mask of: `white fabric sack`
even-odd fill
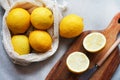
[[[56,1],[46,0],[2,0],[4,1],[0,0],[2,1],[0,3],[5,10],[5,13],[3,17],[2,29],[3,43],[5,49],[7,53],[14,63],[17,64],[24,65],[24,66],[29,64],[33,62],[37,62],[42,61],[48,58],[53,55],[56,51],[58,47],[59,43],[59,23],[62,17],[62,11],[60,7],[58,5]],[[32,53],[25,55],[20,55],[14,51],[14,50],[11,43],[11,35],[6,23],[6,17],[11,9],[15,8],[16,7],[20,7],[26,9],[30,12],[36,7],[39,6],[44,6],[44,5],[48,8],[52,10],[54,17],[54,25],[49,29],[48,30],[48,31],[52,38],[53,39],[52,48],[48,51],[44,53]]]

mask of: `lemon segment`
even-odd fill
[[[25,9],[19,8],[14,8],[16,9],[12,9],[8,14],[6,18],[6,22],[8,27],[12,32],[14,34],[24,33],[29,27],[30,25],[30,15]]]
[[[70,14],[66,16],[61,20],[60,25],[60,35],[65,38],[73,38],[81,34],[84,28],[83,19],[79,16],[74,14]]]
[[[104,49],[105,43],[106,45],[106,40],[105,36],[101,33],[97,32],[95,32],[88,34],[84,39],[83,41],[83,45],[86,50],[90,52],[97,52],[101,50],[103,47]]]
[[[66,62],[67,66],[69,70],[75,73],[81,73],[87,70],[89,66],[90,62],[88,58],[84,53],[80,52],[74,52],[72,53],[67,57]]]
[[[30,50],[29,42],[27,37],[24,35],[15,35],[13,36],[11,41],[14,49],[19,55],[22,55],[29,54]]]
[[[29,36],[29,41],[32,48],[37,51],[43,53],[41,52],[45,52],[49,50],[50,48],[51,50],[52,42],[52,38],[51,37],[46,31],[36,30],[37,31],[32,31]]]
[[[31,14],[31,22],[34,27],[38,29],[45,30],[51,27],[54,21],[52,20],[54,20],[52,12],[47,8],[43,7],[39,7],[35,9],[34,9]]]

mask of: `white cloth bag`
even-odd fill
[[[58,47],[59,43],[59,23],[62,17],[62,11],[60,7],[58,5],[56,1],[46,0],[1,0],[0,2],[1,6],[5,9],[5,13],[3,17],[2,28],[3,44],[7,54],[8,54],[11,59],[12,59],[13,63],[17,64],[24,65],[24,66],[29,64],[33,62],[37,62],[42,61],[48,58],[53,55],[56,51]],[[6,23],[6,17],[11,9],[17,7],[21,7],[28,10],[30,13],[32,9],[33,10],[36,6],[42,6],[44,5],[50,9],[52,10],[54,17],[54,25],[49,29],[48,30],[48,31],[52,38],[53,39],[52,48],[48,51],[44,53],[32,53],[25,55],[20,55],[14,51],[14,50],[11,43],[11,35]]]

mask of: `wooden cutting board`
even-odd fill
[[[107,40],[107,42],[105,48],[98,52],[96,53],[98,54],[93,54],[88,52],[84,49],[82,44],[83,42],[84,37],[88,34],[92,32],[96,32],[95,30],[93,31],[86,31],[81,34],[77,39],[78,40],[73,41],[73,43],[66,53],[62,56],[62,57],[55,65],[49,73],[46,78],[46,80],[78,80],[78,79],[80,75],[81,74],[75,74],[69,71],[66,65],[66,59],[69,54],[75,51],[79,51],[84,53],[89,57],[90,61],[90,66],[89,68],[93,67],[98,60],[102,59],[102,58],[115,41],[120,31],[120,13],[118,13],[113,19],[107,28],[103,30],[97,31],[98,32],[99,32],[105,35],[105,36]],[[116,69],[120,63],[120,56],[119,56],[120,54],[118,46],[112,53],[106,61],[97,71],[92,77],[90,80],[110,80]]]

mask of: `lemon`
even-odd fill
[[[6,18],[6,22],[8,27],[12,32],[14,34],[24,33],[29,27],[30,25],[30,15],[25,9],[19,8],[14,8],[16,9],[12,9],[8,14]]]
[[[19,55],[29,54],[30,50],[29,41],[27,37],[28,36],[22,35],[15,35],[13,36],[11,41],[14,49]]]
[[[84,39],[83,41],[83,45],[86,50],[90,52],[97,52],[101,50],[103,47],[104,49],[105,43],[106,45],[106,40],[105,36],[101,33],[97,32],[95,32],[88,34]]]
[[[83,30],[84,27],[83,20],[80,16],[74,14],[70,14],[66,16],[61,20],[60,25],[60,35],[65,38],[72,38],[77,36],[80,35]]]
[[[81,73],[87,70],[89,66],[90,62],[88,58],[84,53],[80,52],[74,52],[72,53],[68,56],[66,60],[66,64],[69,70],[75,73]]]
[[[52,43],[52,39],[50,35],[45,31],[35,30],[37,31],[32,31],[29,36],[29,41],[32,48],[37,51],[43,53],[41,52],[45,52],[48,51],[51,47]]]
[[[53,23],[53,15],[51,11],[47,8],[43,7],[39,7],[35,9],[34,9],[31,14],[31,21],[33,26],[38,29],[45,30],[51,27]]]

